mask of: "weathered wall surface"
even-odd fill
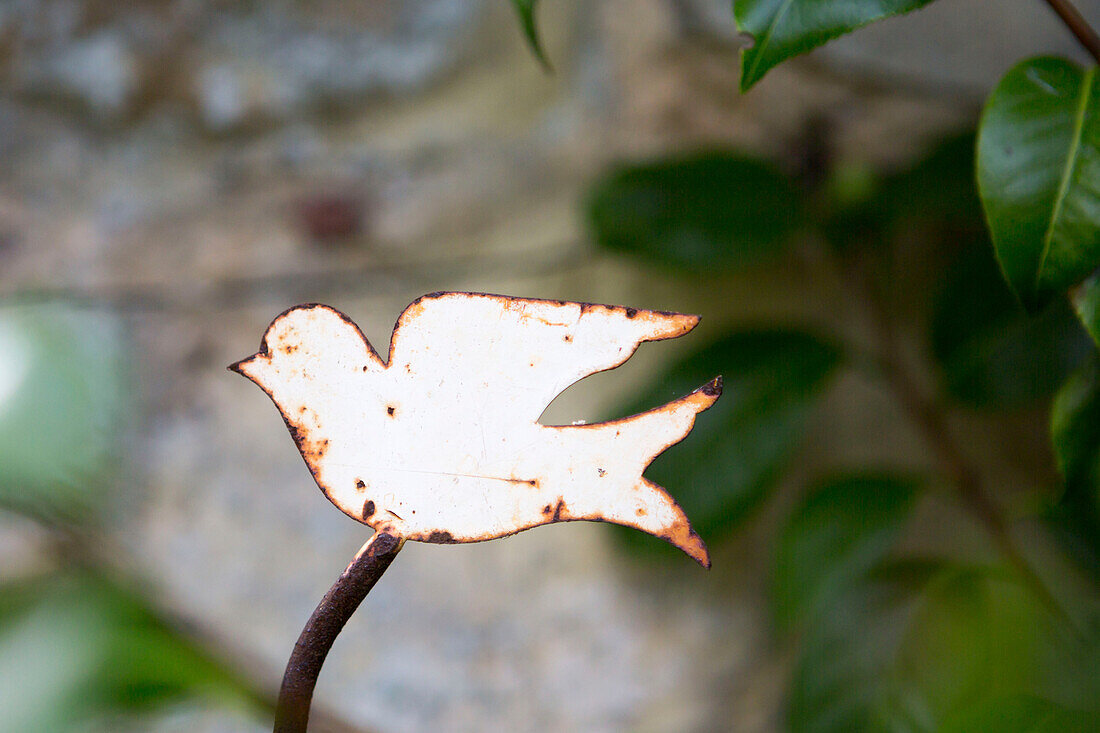
[[[325,301],[349,313],[381,349],[402,306],[426,291],[456,289],[616,303],[705,314],[696,340],[729,320],[824,319],[785,276],[747,278],[731,293],[692,288],[593,251],[576,215],[585,184],[610,160],[702,145],[738,145],[790,162],[809,118],[828,118],[842,154],[888,165],[904,160],[943,131],[971,120],[983,87],[1022,52],[1071,48],[1037,3],[952,2],[856,35],[824,53],[778,69],[747,97],[736,94],[736,41],[725,2],[661,0],[544,3],[539,12],[554,74],[543,74],[524,47],[507,3],[482,0],[220,2],[216,0],[8,0],[0,5],[0,294],[43,292],[118,305],[133,330],[143,412],[132,453],[137,465],[114,531],[173,602],[249,652],[274,682],[305,618],[368,532],[331,507],[316,489],[267,397],[223,367],[253,351],[271,318],[296,302]],[[624,560],[599,526],[562,525],[471,547],[409,545],[340,639],[320,681],[319,701],[365,727],[398,731],[763,731],[775,729],[784,665],[770,646],[756,569],[768,560],[758,531],[719,551],[705,584],[691,561],[653,574]],[[554,403],[555,418],[568,420],[598,416],[685,343],[649,346],[631,364]],[[263,730],[228,713],[184,711],[159,721],[160,730]],[[856,450],[866,435],[839,435],[821,425],[805,459]],[[881,395],[857,383],[843,409],[881,410]],[[868,432],[906,455],[912,437]]]

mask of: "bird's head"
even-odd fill
[[[358,362],[362,362],[365,341],[358,329],[345,315],[330,307],[318,304],[295,306],[279,315],[266,330],[259,350],[256,354],[230,365],[229,369],[246,377],[270,393],[278,386],[320,375],[327,369],[353,358]]]

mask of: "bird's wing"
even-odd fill
[[[422,388],[483,414],[487,406],[498,407],[515,420],[535,422],[550,402],[569,385],[590,374],[617,366],[627,360],[642,341],[672,338],[688,333],[700,320],[696,316],[612,306],[465,293],[436,293],[416,300],[400,315],[391,340],[389,370],[407,374]]]

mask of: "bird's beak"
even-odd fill
[[[254,382],[258,382],[258,369],[259,363],[263,357],[263,353],[257,353],[247,358],[243,359],[228,366],[227,369],[243,376]]]

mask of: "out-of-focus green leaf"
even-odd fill
[[[707,541],[716,540],[731,531],[763,500],[779,478],[800,439],[810,410],[842,357],[837,347],[809,333],[795,330],[736,332],[684,359],[666,372],[635,402],[623,410],[621,414],[634,414],[702,386],[717,375],[723,375],[723,395],[710,410],[698,417],[694,431],[675,449],[659,456],[645,473],[650,479],[670,490],[690,518],[696,531]],[[635,547],[664,546],[641,532],[623,532],[624,541]]]
[[[914,220],[959,224],[983,224],[981,207],[974,178],[975,134],[968,131],[944,139],[934,146],[930,152],[909,168],[890,175],[883,183],[881,196],[882,206],[893,218],[909,222]]]
[[[734,0],[734,13],[739,31],[752,35],[755,44],[741,51],[741,90],[745,91],[762,78],[768,70],[789,58],[804,53],[833,39],[879,19],[912,11],[927,4],[932,0],[791,0]]]
[[[1074,293],[1072,298],[1073,304],[1078,316],[1096,345],[1100,348],[1100,271],[1085,281]]]
[[[526,40],[531,51],[546,70],[551,69],[550,64],[541,43],[536,24],[535,11],[538,0],[511,0],[512,4],[516,11]]]
[[[845,586],[877,564],[891,545],[909,515],[920,483],[917,479],[884,473],[867,473],[835,477],[817,485],[791,515],[780,536],[773,582],[776,624],[782,629],[788,629],[830,602]]]
[[[803,221],[804,199],[791,180],[763,162],[720,152],[709,152],[616,168],[599,179],[591,190],[587,206],[587,221],[595,241],[603,247],[649,259],[656,263],[701,274],[746,265],[778,250]]]
[[[1095,352],[1088,362],[1068,378],[1054,399],[1052,407],[1051,434],[1058,463],[1064,479],[1064,490],[1049,517],[1074,554],[1088,568],[1100,578],[1100,357]]]
[[[1030,696],[1008,696],[1010,697],[988,699],[951,717],[939,729],[939,733],[972,733],[976,731],[989,731],[999,733],[1094,733],[1100,729],[1100,714],[1088,711],[1070,710],[1049,701]]]
[[[88,518],[97,508],[97,495],[116,469],[120,438],[127,428],[127,370],[124,342],[119,324],[103,313],[78,312],[57,306],[35,307],[0,307],[0,506],[38,517]]]
[[[962,237],[976,237],[986,229],[973,176],[974,150],[974,134],[966,132],[942,140],[909,167],[876,179],[869,169],[850,164],[836,166],[826,184],[827,205],[819,225],[823,234],[838,251],[869,245],[876,247],[888,244],[900,229],[910,233],[916,225],[922,237],[934,236],[941,241],[956,241]]]
[[[893,690],[893,674],[904,635],[922,590],[944,566],[941,562],[908,560],[879,567],[846,588],[828,609],[813,616],[802,638],[787,701],[787,728],[793,733],[838,733],[852,731],[886,731],[883,707]]]
[[[922,564],[910,562],[877,569],[852,586],[833,606],[816,614],[807,628],[796,669],[789,707],[790,729],[796,733],[830,733],[844,731],[930,731],[991,699],[1020,695],[1039,696],[1073,708],[1090,706],[1095,665],[1078,653],[1074,639],[1030,592],[1009,575],[983,568],[954,568],[932,563]]]
[[[66,732],[106,717],[144,712],[195,695],[239,706],[252,704],[251,694],[236,678],[174,632],[137,597],[100,577],[84,575],[42,578],[36,582],[0,586],[0,606],[11,611],[0,616],[0,731]]]
[[[988,100],[979,127],[977,171],[980,194],[1004,275],[1028,310],[1037,311],[1056,294],[1081,281],[1100,265],[1100,108],[1095,67],[1084,69],[1066,60],[1054,58],[1032,58],[1017,65],[1004,76]]]
[[[1094,348],[1065,300],[1058,301],[1037,316],[1028,317],[1004,284],[988,247],[979,242],[965,249],[947,273],[935,301],[931,327],[932,351],[939,364],[945,388],[953,397],[970,406],[1001,409],[1018,407],[1053,394],[1064,379]]]

